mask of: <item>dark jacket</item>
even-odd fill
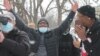
[[[87,41],[87,40],[83,42],[85,44],[85,48],[88,53],[88,56],[100,56],[100,22],[96,21],[90,29],[90,30],[87,35],[87,37],[91,38],[92,42],[91,43]]]
[[[59,45],[59,56],[80,56],[80,50],[79,49],[74,47],[73,42],[72,36],[68,33],[67,35],[62,34],[62,36],[60,37],[62,37],[59,42],[60,42]]]
[[[0,56],[27,56],[29,53],[29,48],[30,50],[29,45],[29,40],[28,35],[24,32],[20,31],[16,29],[12,30],[9,34],[6,35],[4,40],[3,43],[0,44]]]
[[[47,32],[44,34],[45,40],[44,38],[44,42],[46,47],[47,52],[47,56],[58,56],[58,50],[59,40],[59,36],[65,31],[66,31],[67,28],[69,28],[69,26],[72,21],[75,14],[74,12],[71,12],[64,22],[63,21],[62,25],[55,29]],[[33,52],[37,53],[38,48],[40,43],[41,33],[40,32],[33,29],[29,28],[23,24],[19,17],[15,14],[13,13],[16,17],[17,19],[16,18],[17,26],[19,29],[24,31],[27,32],[30,38],[30,39],[35,41],[35,44],[31,45],[31,48]]]

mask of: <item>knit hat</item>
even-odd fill
[[[8,17],[9,19],[15,22],[16,18],[15,17],[12,13],[7,10],[6,9],[3,5],[0,5],[0,16]]]
[[[96,20],[95,13],[95,8],[90,6],[91,5],[87,5],[80,7],[78,10],[78,12],[82,14],[91,18],[92,19]]]
[[[39,20],[38,23],[38,25],[41,21],[45,21],[49,28],[49,24],[47,20],[43,18]]]

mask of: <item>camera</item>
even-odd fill
[[[8,17],[0,16],[0,23],[3,23],[1,24],[6,25],[8,21]]]

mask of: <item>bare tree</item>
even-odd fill
[[[38,17],[39,11],[39,7],[40,9],[41,18],[42,17],[46,17],[47,14],[51,12],[49,11],[51,11],[56,8],[58,13],[58,17],[56,18],[58,18],[57,22],[58,20],[58,24],[59,26],[62,20],[62,13],[66,12],[67,11],[62,11],[67,0],[62,0],[62,3],[61,0],[51,0],[47,6],[45,10],[44,9],[42,5],[43,0],[28,0],[30,1],[30,5],[29,3],[30,7],[29,11],[26,10],[24,4],[25,6],[25,1],[27,0],[11,0],[13,3],[13,8],[15,11],[17,7],[17,9],[19,14],[23,19],[26,23],[33,22],[36,24],[37,24]],[[55,7],[50,7],[50,6],[53,2],[57,2],[56,3]]]
[[[16,11],[16,8],[18,12],[16,13],[18,13],[21,18],[22,16],[22,20],[24,20],[26,24],[27,22],[28,24],[30,15],[29,14],[25,9],[24,5],[26,0],[9,0],[12,2],[14,11]]]
[[[41,4],[40,9],[41,17],[45,17],[48,12],[53,9],[57,7],[50,8],[49,10],[50,5],[52,4],[53,0],[51,0],[47,7],[45,11],[44,10]]]
[[[38,15],[38,10],[41,5],[43,1],[44,0],[34,0],[33,3],[34,10],[33,8],[34,12],[34,14],[33,12],[34,16],[33,19],[34,17],[34,22],[37,23]]]
[[[13,8],[15,11],[17,7],[18,13],[24,20],[25,18],[26,23],[29,23],[31,20],[33,22],[34,20],[34,23],[37,23],[38,13],[38,9],[40,6],[43,0],[30,0],[30,12],[29,12],[26,10],[24,4],[25,6],[25,1],[27,0],[11,0],[9,1],[13,2]],[[32,14],[32,12],[33,12],[33,13]],[[26,21],[26,19],[27,19],[27,20]]]
[[[50,28],[52,28],[52,29],[56,27],[57,25],[56,20],[57,19],[53,17],[56,15],[52,14],[55,12],[53,10],[57,9],[56,4],[54,7],[50,7],[54,1],[55,0],[50,0],[50,2],[48,3],[46,8],[43,8],[42,4],[40,7],[40,13],[41,17],[44,17],[48,20]],[[45,9],[45,10],[44,11],[44,9]]]
[[[30,0],[30,18],[31,20],[30,21],[34,22],[32,15],[34,15],[32,13],[33,9],[32,11],[33,4],[32,6],[32,0]]]
[[[62,10],[67,0],[62,0],[62,2],[61,4],[60,2],[61,0],[56,0],[56,3],[58,11],[58,25],[60,25],[62,20]]]

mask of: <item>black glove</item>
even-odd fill
[[[0,16],[0,22],[4,25],[6,25],[8,21],[8,17]]]

